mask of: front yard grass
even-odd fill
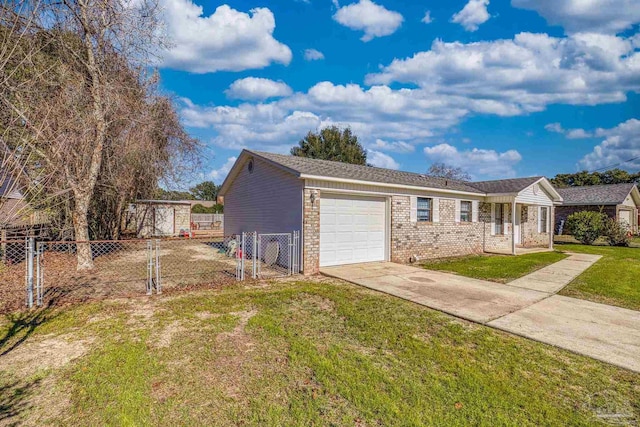
[[[557,249],[580,253],[596,254],[604,256],[600,260],[582,274],[559,293],[563,295],[609,304],[632,309],[640,310],[640,248],[633,248],[602,246],[593,246],[566,244],[556,246]]]
[[[449,272],[469,277],[503,283],[511,281],[566,258],[566,255],[559,252],[542,252],[517,256],[499,255],[475,255],[457,258],[430,261],[422,265],[428,269]]]
[[[330,279],[280,282],[146,298],[107,301],[7,317],[0,324],[0,424],[125,425],[307,426],[312,425],[444,425],[599,425],[611,419],[632,424],[640,423],[640,375],[552,347],[457,319],[412,303]]]

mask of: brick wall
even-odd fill
[[[304,275],[310,275],[317,274],[319,270],[320,254],[319,256],[320,236],[320,192],[316,190],[304,189],[303,210],[303,242],[304,246],[303,251],[303,262],[302,267]],[[311,193],[315,194],[315,199],[313,203],[311,201]]]
[[[538,206],[523,206],[521,214],[522,244],[527,247],[545,246],[543,247],[549,246],[549,233],[539,233],[538,230],[539,210]],[[551,207],[548,214],[550,218],[553,216]],[[553,227],[552,223],[548,226]]]
[[[411,257],[416,256],[421,259],[426,259],[459,256],[483,252],[483,223],[455,223],[455,200],[439,198],[439,211],[440,221],[436,223],[418,222],[414,223],[410,222],[410,196],[393,196],[391,202],[391,262],[408,263]]]
[[[430,259],[478,254],[484,252],[511,252],[511,209],[505,209],[506,221],[504,235],[491,235],[491,203],[479,203],[478,223],[455,223],[455,199],[439,198],[439,223],[419,222],[411,223],[410,196],[393,196],[391,198],[391,215],[390,258],[392,262],[407,263],[414,255],[420,259]],[[320,223],[320,191],[304,189],[303,252],[303,271],[306,276],[319,273]],[[522,225],[524,238],[523,243],[528,246],[542,246],[548,244],[548,235],[537,233],[537,207],[523,207],[523,218]],[[311,203],[311,193],[316,193],[314,204]]]

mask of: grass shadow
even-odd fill
[[[37,309],[4,315],[9,324],[8,328],[2,337],[0,337],[0,357],[9,353],[25,342],[41,325],[56,318],[60,312],[53,312],[52,307],[55,303],[55,299],[51,299],[46,306]]]
[[[33,389],[37,387],[41,381],[39,378],[28,382],[23,382],[16,380],[10,381],[6,383],[0,381],[0,425],[14,426],[21,425],[19,417],[22,413],[30,409],[31,405],[29,401]]]

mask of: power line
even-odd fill
[[[636,157],[614,164],[597,169],[591,171],[591,173],[598,172],[603,170],[607,170],[621,165],[623,164],[637,160],[640,160],[640,156],[636,156]]]

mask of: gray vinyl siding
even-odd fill
[[[291,232],[302,228],[302,201],[303,181],[288,173],[260,159],[255,158],[253,174],[248,172],[248,161],[243,165],[241,170],[233,181],[224,198],[224,235],[231,235],[243,232],[276,233]]]

